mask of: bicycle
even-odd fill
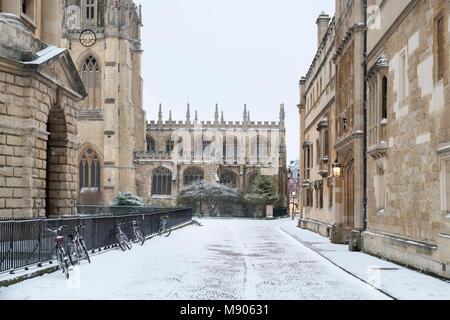
[[[120,226],[124,224],[122,223],[120,223],[116,225],[116,238],[118,242],[119,247],[123,250],[121,251],[126,251],[127,247],[131,251],[132,245],[125,233],[122,230]]]
[[[72,244],[69,248],[69,258],[70,258],[74,257],[77,261],[78,264],[82,259],[86,259],[90,264],[91,262],[90,258],[88,252],[88,251],[83,238],[80,232],[80,230],[86,227],[86,225],[77,225],[79,226],[75,226],[75,234],[73,235],[69,235],[70,240],[71,238]],[[70,250],[73,250],[72,254],[71,254]],[[70,249],[70,248],[74,248],[75,249]]]
[[[167,237],[170,235],[171,231],[171,229],[168,223],[169,216],[167,214],[166,216],[162,216],[160,219],[160,226],[158,232],[158,236],[160,236],[165,233],[168,233],[164,236]]]
[[[64,236],[62,236],[58,235],[59,232],[65,228],[67,227],[65,226],[61,226],[60,228],[56,229],[45,229],[48,231],[54,234],[55,234],[55,236],[54,240],[56,244],[54,249],[50,252],[50,256],[56,249],[56,259],[60,269],[65,275],[68,280],[69,278],[69,257],[66,253],[64,247],[64,240],[65,240]]]
[[[141,245],[143,245],[145,241],[145,237],[142,231],[139,226],[138,222],[136,221],[132,221],[132,230],[135,237],[135,241],[141,243]]]

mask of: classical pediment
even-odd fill
[[[60,86],[70,91],[74,91],[82,97],[84,98],[86,95],[86,91],[77,71],[74,66],[70,56],[67,52],[68,51],[64,51],[59,54],[51,58],[43,63],[40,67],[40,73]]]

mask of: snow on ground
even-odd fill
[[[134,245],[132,251],[114,250],[92,257],[92,264],[83,263],[73,271],[68,281],[60,271],[25,281],[7,288],[0,288],[0,299],[17,300],[64,300],[69,299],[80,300],[119,299],[132,300],[137,299],[166,300],[282,300],[308,300],[331,299],[335,300],[388,299],[387,296],[337,267],[321,256],[300,243],[281,229],[296,222],[289,220],[270,221],[235,219],[202,219],[203,227],[189,226],[173,232],[168,238],[156,237],[146,242],[144,246]]]
[[[431,276],[367,254],[359,252],[350,252],[347,245],[340,245],[330,243],[329,239],[312,232],[297,228],[297,223],[284,219],[279,222],[279,228],[306,246],[317,252],[331,261],[340,267],[348,271],[357,277],[364,280],[379,289],[398,299],[405,300],[450,300],[450,282]]]

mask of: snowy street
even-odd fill
[[[173,232],[168,238],[156,237],[146,242],[144,246],[134,245],[132,251],[123,252],[118,249],[93,256],[91,265],[84,262],[72,272],[70,280],[66,280],[62,273],[58,272],[22,282],[8,288],[0,288],[0,299],[84,299],[107,299],[230,300],[252,300],[265,299],[270,300],[363,299],[389,299],[387,296],[340,269],[281,230],[282,225],[297,223],[288,219],[273,221],[264,221],[229,219],[202,219],[202,228],[191,225]]]

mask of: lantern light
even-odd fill
[[[339,178],[341,177],[342,167],[340,163],[339,163],[337,159],[336,159],[335,163],[332,164],[333,175],[335,178]]]

